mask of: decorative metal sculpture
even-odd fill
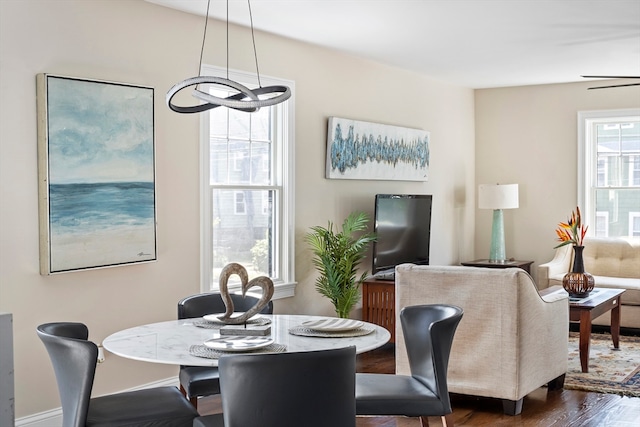
[[[227,324],[236,325],[245,323],[249,319],[263,310],[267,305],[273,296],[274,290],[274,285],[271,279],[265,276],[260,276],[249,281],[246,269],[241,265],[237,263],[230,263],[223,268],[220,274],[219,283],[220,293],[226,308],[224,315],[218,317],[219,320]],[[243,298],[246,294],[247,290],[255,286],[262,288],[262,295],[256,304],[243,314],[237,317],[231,317],[234,312],[234,304],[229,293],[228,286],[228,279],[232,274],[236,274],[240,277],[242,284],[242,292]]]

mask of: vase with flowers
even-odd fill
[[[559,243],[555,248],[571,244],[573,245],[574,258],[571,270],[563,278],[563,288],[568,292],[570,297],[581,298],[588,296],[595,286],[594,276],[585,271],[583,257],[583,253],[584,247],[583,243],[588,227],[582,223],[581,213],[579,207],[576,207],[576,211],[571,213],[571,216],[566,223],[561,222],[556,230]]]

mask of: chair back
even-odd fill
[[[189,296],[178,302],[178,319],[201,317],[205,315],[217,313],[224,313],[226,309],[220,293],[203,293]],[[235,311],[242,312],[246,312],[257,303],[260,299],[249,295],[243,296],[239,294],[230,294],[232,300],[234,304]],[[263,314],[273,314],[273,302],[269,300],[269,304],[260,312]]]
[[[225,427],[245,427],[249,426],[272,427],[355,427],[356,417],[355,392],[355,347],[306,352],[222,356],[219,363],[222,404]]]
[[[401,310],[400,317],[410,369],[411,375],[424,384],[440,398],[447,412],[451,412],[447,383],[447,375],[448,363],[455,331],[463,315],[463,310],[457,306],[438,304],[420,305],[406,307]]]
[[[98,347],[92,342],[88,341],[88,328],[82,323],[59,322],[43,324],[37,327],[37,333],[48,353],[54,369],[61,401],[63,414],[63,427],[85,427],[97,361]]]

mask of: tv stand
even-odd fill
[[[389,331],[391,335],[390,342],[395,343],[395,281],[378,279],[371,277],[362,282],[362,320],[382,326]]]

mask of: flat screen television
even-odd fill
[[[404,263],[429,264],[431,218],[432,206],[432,195],[382,194],[376,194],[375,199],[374,230],[378,239],[373,243],[373,251],[372,272],[375,277],[392,280],[395,266]]]

